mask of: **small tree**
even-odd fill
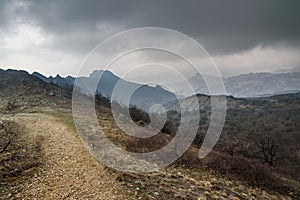
[[[254,131],[254,137],[255,143],[258,148],[262,154],[263,156],[264,162],[268,163],[270,165],[275,165],[275,162],[280,150],[280,135],[278,131],[273,129],[271,126],[263,126],[265,127],[261,127]]]

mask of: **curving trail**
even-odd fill
[[[32,179],[24,184],[22,193],[17,195],[23,199],[106,199],[127,199],[124,193],[124,188],[116,181],[116,177],[106,171],[102,165],[94,159],[90,153],[86,150],[77,134],[56,118],[46,114],[19,114],[14,117],[15,122],[16,121],[25,127],[32,138],[43,137],[42,147],[44,156],[38,174],[35,174]]]

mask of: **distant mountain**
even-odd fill
[[[55,77],[51,77],[53,76],[48,77],[48,78],[41,74],[37,72],[34,72],[32,75],[44,81],[45,82],[54,84],[59,86],[63,88],[66,88],[71,89],[73,86],[75,79],[74,77],[69,76],[64,78],[58,75]]]
[[[129,101],[130,105],[134,105],[140,108],[148,111],[151,106],[155,104],[164,104],[170,101],[176,100],[176,96],[172,93],[158,86],[157,87],[153,87],[146,85],[139,84],[127,81],[120,78],[111,72],[109,71],[95,70],[87,77],[78,77],[76,81],[78,81],[83,88],[80,88],[83,93],[91,95],[96,92],[91,90],[92,86],[98,84],[97,88],[97,92],[104,96],[117,102],[121,104],[127,104],[124,100],[129,90],[136,89]],[[54,84],[59,86],[63,88],[72,88],[74,84],[75,78],[70,76],[63,78],[58,75],[55,78],[51,77],[48,78],[36,72],[32,74],[45,82]],[[112,99],[113,92],[116,84],[120,84],[124,88],[117,93],[116,98]],[[101,78],[97,84],[97,82],[100,76]]]
[[[243,97],[247,98],[258,97],[265,97],[274,95],[279,94],[294,93],[300,91],[300,72],[294,73],[284,73],[280,74],[264,73],[256,73],[242,74],[242,75],[225,78],[223,80],[226,92],[226,95],[230,95],[236,97]],[[190,78],[189,81],[196,93],[201,94],[210,94],[204,80],[201,75],[197,75]],[[212,76],[208,75],[203,75],[208,79],[216,83],[211,86],[217,88],[217,77]],[[180,94],[187,96],[191,95],[185,93],[185,88],[179,84],[177,92]]]
[[[273,74],[269,73],[251,73],[248,74],[232,77],[225,79],[225,84],[226,90],[228,95],[231,95],[235,97],[263,97],[270,96],[278,94],[283,94],[299,92],[300,90],[300,73]]]
[[[122,104],[125,104],[124,99],[130,89],[134,88],[138,88],[132,96],[130,102],[131,105],[136,105],[141,108],[147,110],[154,104],[164,104],[176,99],[174,94],[159,86],[155,87],[135,83],[124,80],[109,71],[96,70],[89,75],[89,77],[79,77],[78,79],[85,87],[80,89],[85,93],[92,94],[95,92],[91,90],[91,86],[97,84],[98,79],[101,75],[101,79],[98,84],[97,88],[97,92],[108,98],[112,99],[112,94],[117,83],[119,83],[125,89],[118,92],[118,99],[113,99]],[[295,72],[293,73],[283,73],[279,74],[269,73],[252,73],[229,77],[223,79],[226,92],[226,95],[230,96],[246,98],[261,97],[265,97],[280,94],[294,93],[300,91],[300,72]],[[36,72],[32,74],[45,82],[61,86],[59,87],[69,89],[73,87],[75,79],[74,77],[69,76],[65,78],[59,76],[47,78],[41,74]],[[190,78],[189,81],[196,94],[204,94],[209,95],[210,93],[202,76],[197,75]],[[176,84],[177,91],[174,91],[180,96],[188,96],[193,95],[186,92],[187,90],[185,85],[181,83]],[[217,80],[217,77],[209,75],[203,75],[214,84],[210,86],[215,89],[219,87]],[[211,95],[217,95],[217,93]]]
[[[290,69],[280,69],[273,72],[271,73],[277,73],[275,74],[284,73],[289,73],[300,72],[300,66]]]

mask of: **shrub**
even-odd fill
[[[272,167],[268,165],[262,164],[258,161],[240,156],[232,156],[223,153],[211,152],[206,160],[208,166],[220,174],[232,178],[244,181],[248,183],[249,185],[261,187],[267,189],[275,190],[279,192],[286,193],[291,190],[293,190],[292,186],[287,185],[278,174],[276,174]]]
[[[144,126],[148,125],[151,121],[151,120],[150,116],[146,112],[141,109],[137,108],[136,106],[133,106],[129,108],[129,112],[131,117],[134,122],[138,123],[138,125]]]
[[[127,137],[124,141],[126,150],[130,151],[131,152],[137,152],[141,153],[150,152],[161,149],[163,147],[168,144],[169,140],[168,136],[167,136],[163,134],[159,133],[154,136],[149,138],[145,138]]]

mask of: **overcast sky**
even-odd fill
[[[24,69],[30,72],[38,71],[47,75],[76,75],[81,62],[93,47],[105,39],[115,34],[132,28],[153,26],[173,29],[181,32],[193,38],[201,44],[213,58],[220,70],[225,75],[293,68],[300,65],[300,0],[228,0],[224,1],[212,0],[203,1],[199,0],[138,0],[134,1],[128,0],[85,1],[79,0],[58,0],[40,1],[0,0],[0,68],[7,68]]]

